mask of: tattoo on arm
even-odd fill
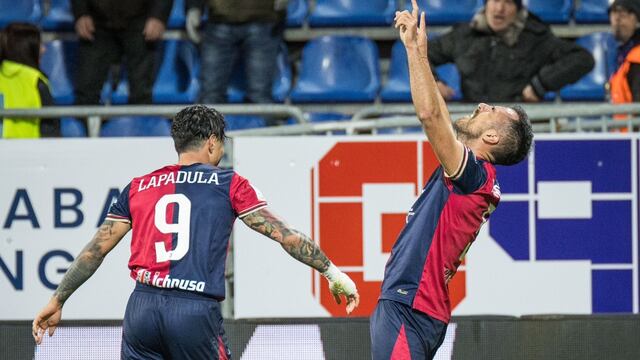
[[[293,257],[301,262],[310,266],[321,272],[326,271],[330,265],[330,261],[327,257],[314,241],[306,235],[292,228],[277,216],[272,213],[268,209],[264,208],[247,215],[242,219],[245,223],[254,230],[280,243],[283,248]]]
[[[106,220],[100,227],[92,240],[85,247],[69,268],[55,292],[54,295],[62,305],[66,301],[73,292],[83,284],[86,280],[92,276],[101,264],[104,258],[110,249],[107,250],[103,247],[107,241],[111,240],[113,233],[113,221]]]

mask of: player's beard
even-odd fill
[[[470,140],[478,139],[482,134],[473,132],[469,127],[469,123],[470,119],[469,117],[463,117],[453,122],[453,127],[456,132],[457,138],[464,143]]]

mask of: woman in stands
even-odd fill
[[[39,30],[36,26],[25,23],[11,23],[0,34],[0,107],[9,108],[38,108],[45,106],[53,105],[53,100],[49,87],[48,79],[39,68],[40,58],[44,51]],[[60,137],[60,123],[57,119],[19,118],[3,118],[2,138],[25,138]]]

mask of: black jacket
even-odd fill
[[[262,22],[279,23],[285,20],[288,0],[186,0],[187,10],[194,7],[202,9],[206,3],[209,7],[209,21],[215,23],[242,24],[252,22]]]
[[[541,99],[546,91],[556,91],[568,84],[575,82],[590,71],[594,65],[593,57],[587,50],[573,43],[558,38],[552,34],[549,27],[533,14],[529,13],[523,29],[514,45],[510,47],[495,33],[475,30],[468,23],[455,26],[451,31],[429,42],[428,54],[432,67],[445,63],[454,62],[460,72],[463,100],[473,102],[505,102],[522,101],[522,91],[530,83]]]
[[[165,25],[171,11],[173,0],[72,0],[72,9],[74,17],[76,20],[82,16],[89,15],[93,18],[95,25],[108,29],[119,30],[125,29],[132,23],[140,24],[150,17],[160,19]]]

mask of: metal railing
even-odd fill
[[[364,131],[371,131],[375,133],[377,129],[414,127],[419,125],[413,105],[390,105],[380,104],[363,107],[355,113],[350,121],[337,121],[318,123],[307,123],[302,107],[288,105],[266,104],[265,105],[251,104],[232,105],[222,104],[213,106],[222,113],[231,115],[242,114],[262,115],[295,119],[298,124],[232,131],[228,131],[230,136],[256,136],[322,134],[340,131],[352,134]],[[525,108],[536,132],[561,132],[608,131],[612,129],[640,126],[640,117],[631,115],[622,121],[613,119],[615,114],[640,114],[640,103],[617,105],[602,103],[560,103],[558,104],[524,104]],[[51,118],[70,117],[85,118],[89,120],[89,135],[93,137],[98,136],[101,121],[110,117],[125,116],[157,116],[172,117],[186,105],[127,105],[125,106],[81,106],[47,107],[39,109],[0,109],[0,117],[30,117]],[[452,120],[469,114],[475,109],[476,104],[451,104],[449,108]],[[329,111],[332,105],[326,105]]]
[[[27,118],[31,117],[44,118],[51,118],[72,117],[88,119],[88,132],[90,137],[98,137],[101,121],[106,118],[122,116],[161,116],[170,118],[185,107],[185,105],[125,105],[123,106],[65,106],[45,107],[38,109],[0,109],[0,118],[7,117],[14,117]],[[219,105],[211,105],[223,114],[244,115],[258,115],[284,117],[292,118],[301,124],[306,121],[302,110],[293,106],[273,104],[248,104],[236,105],[223,104]]]

